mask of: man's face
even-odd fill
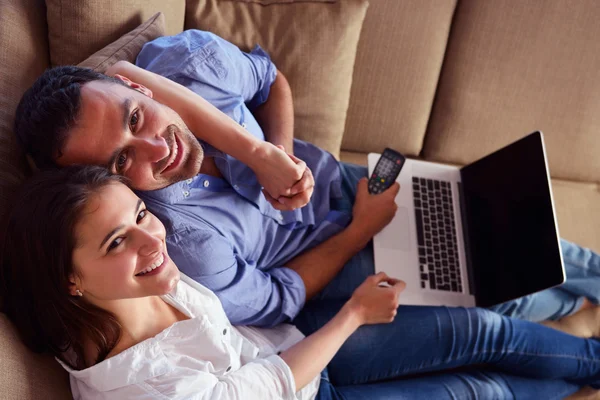
[[[109,82],[93,81],[83,85],[81,92],[81,108],[75,125],[69,132],[60,156],[56,160],[57,164],[63,166],[75,164],[91,164],[104,166],[113,172],[128,178],[135,189],[144,190],[155,190],[194,176],[199,172],[203,157],[203,149],[176,112],[146,95],[125,86]]]

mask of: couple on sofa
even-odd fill
[[[289,85],[260,47],[247,54],[210,33],[192,30],[148,43],[136,59],[139,67],[119,62],[104,75],[75,67],[49,69],[25,94],[17,110],[15,129],[19,142],[40,168],[49,168],[25,184],[11,211],[2,251],[1,277],[4,309],[31,349],[52,352],[70,373],[74,398],[289,399],[480,398],[485,399],[562,398],[587,385],[600,387],[600,319],[595,305],[599,300],[600,256],[562,240],[568,281],[565,285],[498,306],[493,310],[438,307],[399,306],[404,282],[374,272],[371,238],[394,217],[397,184],[378,196],[367,193],[366,168],[342,163],[315,146],[293,139],[293,115]],[[540,324],[526,321],[558,320]]]

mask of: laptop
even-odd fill
[[[542,131],[535,132],[467,166],[459,167],[408,159],[396,180],[402,186],[396,198],[398,210],[393,220],[373,240],[374,247],[375,269],[406,282],[407,286],[401,296],[402,304],[488,307],[559,285],[565,281],[565,275]],[[379,154],[370,153],[367,158],[370,175],[379,159]]]

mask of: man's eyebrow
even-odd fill
[[[124,225],[119,225],[114,229],[109,232],[102,241],[99,247],[99,250],[101,250],[105,243],[118,231],[124,227]],[[135,210],[135,211],[136,216],[142,204],[142,200],[138,198],[137,204]]]
[[[123,131],[127,130],[129,125],[129,118],[131,111],[131,105],[132,101],[131,98],[126,98],[123,102],[121,107],[123,111],[123,121],[122,123],[123,127]]]
[[[123,117],[122,124],[124,132],[128,129],[130,113],[131,113],[131,106],[132,102],[131,98],[126,98],[123,102],[121,106]],[[107,168],[112,171],[115,164],[117,158],[122,151],[122,148],[117,148],[111,155],[107,164]]]

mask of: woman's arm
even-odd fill
[[[347,339],[360,326],[366,324],[388,323],[394,320],[399,302],[399,295],[405,286],[404,282],[389,277],[382,272],[366,279],[364,283],[355,291],[352,297],[334,318],[316,332],[282,353],[280,357],[286,362],[292,371],[295,381],[297,390],[301,389],[323,370]],[[379,286],[382,282],[391,285],[387,287]]]
[[[296,162],[283,151],[272,144],[258,139],[249,133],[230,118],[200,96],[186,88],[166,78],[145,70],[125,61],[120,61],[109,68],[105,74],[112,76],[119,76],[127,78],[133,88],[150,89],[154,99],[176,111],[196,137],[209,143],[216,148],[234,157],[249,166],[256,174],[259,182],[272,197],[276,199],[282,196],[291,196],[298,194],[290,189],[302,178],[307,165],[302,161]],[[303,207],[308,201],[303,204],[294,203],[294,207]]]

